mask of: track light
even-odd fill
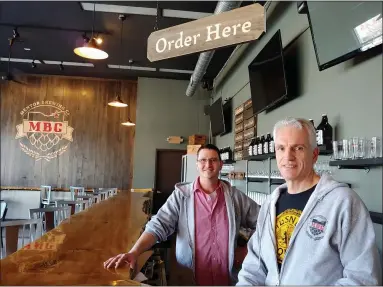
[[[33,69],[37,67],[35,63],[35,60],[33,60],[31,64],[31,66]]]
[[[60,70],[63,71],[64,69],[64,67],[62,63],[64,62],[61,62],[59,66]]]
[[[103,39],[100,37],[96,37],[95,40],[98,45],[101,45],[103,43]]]

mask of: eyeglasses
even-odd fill
[[[207,162],[215,164],[215,163],[219,162],[219,159],[217,158],[211,158],[209,159],[198,159],[197,161],[201,164],[206,164]]]

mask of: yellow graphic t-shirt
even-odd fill
[[[288,209],[278,215],[276,219],[275,232],[277,247],[277,258],[278,264],[282,264],[287,248],[288,248],[291,236],[299,220],[299,218],[302,212],[301,210],[293,209]]]
[[[288,193],[287,189],[282,189],[279,196],[278,200],[276,204],[276,212],[275,233],[277,252],[277,263],[280,270],[282,263],[285,258],[287,248],[288,249],[293,232],[308,201],[312,193],[314,192],[316,185],[315,185],[307,190],[296,194],[292,194]]]

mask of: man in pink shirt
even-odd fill
[[[166,241],[171,234],[177,231],[176,257],[179,264],[193,271],[187,285],[218,286],[226,286],[236,284],[238,271],[235,261],[235,250],[240,227],[248,228],[254,231],[256,226],[260,206],[240,191],[231,186],[229,182],[219,179],[219,173],[223,165],[218,148],[211,144],[201,146],[197,153],[197,168],[200,176],[192,183],[180,183],[175,186],[175,190],[158,212],[148,223],[144,232],[130,251],[113,257],[104,262],[104,268],[116,267],[128,262],[133,269],[138,256],[145,251],[149,249],[158,241]]]

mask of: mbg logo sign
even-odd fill
[[[70,113],[65,107],[60,104],[50,101],[42,101],[31,104],[22,110],[20,114],[22,117],[22,122],[16,126],[17,132],[15,139],[20,139],[19,143],[22,150],[37,161],[43,159],[49,161],[59,156],[65,152],[70,144],[73,140],[72,134],[73,132],[73,128],[69,126],[67,119]]]

